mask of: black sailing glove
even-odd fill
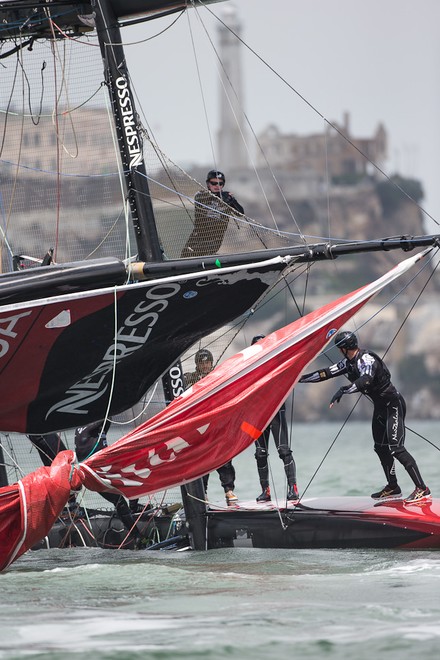
[[[323,380],[327,380],[332,375],[329,375],[329,370],[325,369],[305,374],[303,374],[300,378],[298,382],[303,383],[312,383],[319,382]]]
[[[240,203],[237,200],[229,191],[224,191],[220,194],[224,202],[232,208],[239,212],[240,214],[244,214],[244,210]]]
[[[330,404],[330,409],[335,403],[339,403],[342,397],[347,391],[350,388],[346,386],[342,386],[344,387],[339,388],[337,392],[335,393],[331,399]]]

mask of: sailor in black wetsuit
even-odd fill
[[[415,460],[404,447],[406,403],[403,397],[392,384],[390,372],[381,358],[372,351],[359,348],[356,335],[348,330],[335,335],[334,342],[345,356],[341,361],[327,368],[303,375],[300,379],[300,383],[314,383],[345,374],[352,385],[341,387],[333,396],[330,403],[330,408],[346,394],[361,393],[369,397],[374,405],[372,424],[372,431],[375,451],[378,455],[387,479],[387,485],[380,491],[371,495],[375,499],[400,499],[401,491],[396,478],[394,459],[398,460],[404,467],[415,485],[415,490],[404,501],[408,503],[431,500],[431,493],[422,478]]]
[[[104,425],[102,420],[88,424],[84,427],[77,427],[74,438],[76,457],[79,462],[83,461],[93,454],[108,446],[107,439],[107,433],[111,424],[111,420],[107,420]],[[141,537],[141,534],[136,524],[135,518],[129,505],[124,497],[116,493],[100,492],[99,494],[109,502],[113,504],[120,519],[130,533],[129,540],[133,540],[136,546]]]
[[[269,483],[268,448],[270,433],[272,432],[275,445],[278,451],[279,456],[283,462],[288,486],[287,495],[287,500],[292,501],[298,501],[299,497],[296,479],[296,465],[289,445],[285,403],[280,408],[269,424],[255,443],[256,452],[255,455],[262,493],[256,498],[256,502],[264,502],[271,501],[271,496]],[[258,335],[252,338],[251,346],[265,337],[264,335]]]

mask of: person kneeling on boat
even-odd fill
[[[335,335],[334,342],[344,356],[341,361],[327,368],[303,375],[298,382],[305,383],[313,383],[322,381],[341,375],[346,375],[351,385],[341,387],[333,396],[330,403],[330,408],[346,394],[361,393],[369,397],[374,405],[372,421],[372,429],[375,451],[379,458],[388,482],[383,489],[372,494],[371,498],[379,500],[401,498],[401,490],[398,484],[395,469],[394,459],[398,460],[404,467],[414,484],[416,489],[403,501],[407,503],[419,502],[431,499],[431,494],[421,475],[415,459],[404,447],[406,403],[403,397],[391,382],[391,374],[382,359],[372,351],[359,348],[356,335],[348,330]]]
[[[105,423],[101,420],[89,424],[83,427],[76,428],[74,438],[76,457],[79,462],[83,461],[93,454],[108,446],[107,439],[107,433],[112,421],[108,419]],[[140,543],[142,536],[127,500],[123,496],[116,493],[100,492],[99,494],[114,506],[118,516],[127,529],[129,533],[127,540],[131,542],[136,546]]]
[[[296,466],[288,440],[288,433],[285,404],[283,404],[278,411],[269,424],[255,443],[256,452],[255,455],[262,493],[256,498],[256,502],[266,502],[271,501],[271,495],[269,483],[268,450],[269,437],[271,431],[280,458],[283,462],[288,485],[287,496],[287,500],[292,501],[298,501],[299,497],[296,479]],[[258,335],[252,338],[251,346],[257,342],[265,337],[265,335]]]

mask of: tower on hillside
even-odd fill
[[[243,137],[245,133],[245,123],[243,115],[243,95],[241,61],[241,42],[225,27],[221,24],[219,28],[220,56],[224,68],[221,72],[220,95],[220,127],[218,135],[218,151],[219,157],[218,166],[226,171],[230,171],[237,168],[245,168],[248,162],[247,153]],[[236,10],[233,5],[223,10],[223,20],[236,34],[240,35],[241,29]]]

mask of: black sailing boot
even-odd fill
[[[299,501],[299,495],[298,491],[297,484],[291,484],[293,485],[289,485],[287,495],[287,500],[292,501]]]
[[[271,501],[270,486],[265,486],[267,487],[263,487],[263,491],[262,492],[256,499],[257,502],[266,502]]]

